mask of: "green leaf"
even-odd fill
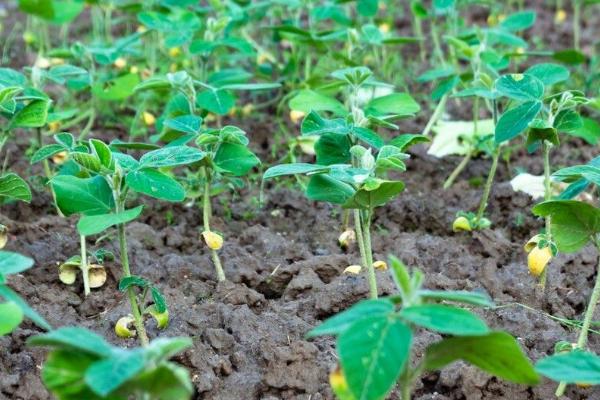
[[[509,98],[520,101],[538,100],[544,95],[544,85],[539,79],[532,75],[524,74],[511,74],[509,75],[505,75],[497,79],[495,86],[498,93]]]
[[[100,160],[96,155],[84,152],[76,151],[78,152],[71,152],[71,156],[77,163],[83,167],[88,170],[96,173],[100,172],[102,166]]]
[[[85,381],[90,388],[97,394],[101,396],[106,396],[143,370],[145,366],[143,350],[141,348],[128,351],[123,351],[107,359],[93,363],[85,372]]]
[[[593,353],[581,351],[574,351],[564,354],[556,354],[542,359],[536,364],[535,368],[538,373],[557,382],[576,383],[580,383],[596,385],[600,383],[600,357]]]
[[[230,84],[226,84],[219,87],[220,89],[235,90],[253,91],[264,90],[268,90],[275,89],[281,87],[281,84],[277,83],[234,83]]]
[[[46,388],[61,400],[72,400],[79,399],[100,400],[101,398],[93,393],[87,386],[84,381],[84,374],[91,364],[97,360],[97,357],[89,354],[81,353],[71,350],[56,350],[49,353],[46,361],[44,362],[41,374],[42,380]]]
[[[586,55],[580,51],[575,49],[568,49],[566,50],[557,51],[551,56],[556,60],[567,64],[576,65],[586,62]]]
[[[228,113],[231,108],[235,105],[235,98],[230,91],[218,89],[216,90],[206,90],[199,93],[196,99],[196,104],[201,108],[209,111],[218,115],[224,115]]]
[[[289,102],[290,109],[304,112],[308,114],[311,111],[329,111],[336,115],[346,115],[346,110],[343,104],[334,98],[312,90],[300,90]]]
[[[306,336],[309,338],[325,335],[338,335],[344,332],[354,323],[362,319],[377,316],[386,316],[394,311],[394,305],[388,299],[379,299],[375,300],[364,300],[344,311],[329,318],[320,325],[311,330]]]
[[[90,139],[89,144],[90,144],[90,148],[99,161],[102,167],[106,168],[107,170],[114,171],[114,163],[112,157],[112,153],[108,145],[101,141],[96,139]]]
[[[546,86],[550,86],[560,82],[565,81],[569,78],[570,74],[568,69],[560,65],[552,63],[540,63],[532,66],[525,71],[525,74],[536,77]]]
[[[46,122],[51,101],[47,99],[41,99],[32,101],[18,112],[15,114],[10,123],[9,129],[16,128],[34,128],[43,127],[46,123]]]
[[[388,95],[372,99],[365,107],[365,114],[368,115],[372,114],[378,116],[387,115],[392,114],[392,115],[405,117],[408,116],[412,116],[420,111],[420,106],[408,93],[393,93]]]
[[[195,134],[199,133],[202,121],[202,118],[194,115],[184,115],[173,118],[165,120],[163,124],[166,127],[179,132],[190,134]]]
[[[398,136],[391,140],[389,144],[398,148],[402,151],[406,150],[410,147],[419,143],[425,143],[430,142],[430,139],[426,136],[421,135],[417,134],[403,134]]]
[[[425,300],[448,301],[484,307],[494,307],[494,303],[488,295],[484,293],[464,291],[454,291],[428,290],[423,289],[418,292],[419,297]]]
[[[363,318],[354,323],[339,336],[337,344],[342,369],[350,389],[358,400],[383,399],[396,383],[403,368],[409,358],[412,334],[409,328],[398,319],[385,316],[374,316]]]
[[[503,113],[498,122],[495,129],[495,140],[498,144],[512,139],[517,136],[527,128],[529,124],[538,114],[542,107],[542,102],[535,100],[537,101],[528,101]]]
[[[62,213],[68,216],[73,214],[80,213],[87,215],[102,214],[107,214],[111,212],[114,206],[113,193],[105,179],[100,176],[89,178],[80,178],[68,175],[57,175],[50,182],[53,188],[56,198],[57,204]]]
[[[60,348],[70,348],[86,354],[94,355],[100,357],[110,357],[113,353],[113,347],[99,335],[91,331],[84,328],[74,327],[62,327],[44,334],[31,337],[27,340],[27,344],[31,346],[40,346]]]
[[[5,276],[22,272],[32,267],[34,262],[31,258],[27,257],[15,252],[0,250],[0,274]]]
[[[551,200],[539,204],[531,208],[534,214],[542,217],[551,216],[551,233],[559,251],[567,253],[575,252],[587,244],[600,230],[600,210],[587,203],[573,200]]]
[[[371,17],[377,14],[378,6],[378,0],[357,0],[357,10],[360,15],[367,17]]]
[[[29,306],[25,300],[24,300],[17,294],[7,286],[3,285],[0,285],[0,297],[10,302],[17,304],[20,308],[24,315],[32,321],[38,326],[46,330],[51,330],[52,328],[38,313]]]
[[[126,182],[129,187],[136,191],[158,199],[175,202],[183,201],[185,197],[185,190],[176,180],[154,169],[146,168],[129,172],[126,177]]]
[[[350,153],[351,143],[349,136],[335,133],[327,133],[320,136],[316,142],[314,148],[318,164],[323,165],[328,165],[349,163],[351,157]]]
[[[384,205],[403,191],[405,186],[403,182],[399,181],[383,181],[376,189],[372,190],[361,189],[355,192],[353,196],[346,201],[343,205],[344,208],[351,208],[368,209]]]
[[[562,110],[556,115],[553,126],[560,132],[570,133],[575,132],[583,126],[583,120],[577,112],[573,110]]]
[[[64,146],[60,144],[52,144],[44,146],[35,152],[31,159],[31,164],[37,163],[50,157],[56,154],[66,150]]]
[[[568,133],[572,136],[580,137],[588,143],[588,144],[595,145],[597,144],[600,137],[600,124],[592,118],[582,117],[582,124],[581,128]]]
[[[0,314],[3,318],[0,318],[0,336],[6,335],[11,332],[19,326],[23,319],[23,312],[19,306],[12,302],[8,302],[6,303],[0,303]]]
[[[326,172],[330,170],[329,166],[313,164],[303,163],[294,163],[290,164],[284,164],[278,165],[271,167],[265,171],[263,176],[263,180],[271,179],[277,177],[287,175],[291,175],[313,173],[322,173]]]
[[[184,368],[172,363],[163,363],[158,367],[148,371],[144,371],[127,384],[127,388],[133,392],[138,393],[147,394],[151,398],[170,400],[187,400],[192,397],[194,390],[188,371]]]
[[[94,96],[102,100],[109,101],[118,101],[123,100],[130,96],[135,92],[136,88],[140,81],[138,74],[133,74],[129,73],[103,83],[101,82],[95,83],[92,87],[92,92]]]
[[[459,336],[480,335],[488,332],[487,325],[480,318],[469,311],[459,308],[438,304],[424,304],[403,308],[400,313],[400,317],[409,322],[414,324],[437,332]]]
[[[377,149],[381,148],[385,143],[383,139],[375,132],[369,128],[359,127],[354,127],[352,130],[353,135],[360,140]]]
[[[6,197],[12,199],[21,200],[26,202],[30,202],[32,197],[30,189],[28,185],[22,178],[17,175],[13,173],[8,173],[0,177],[0,197]]]
[[[321,135],[329,133],[332,134],[336,134],[347,135],[351,133],[351,127],[342,118],[330,119],[324,119],[316,111],[310,111],[303,120],[301,124],[301,131],[302,135]]]
[[[52,0],[19,0],[19,6],[20,10],[28,14],[34,15],[43,18],[47,20],[54,19],[55,13]]]
[[[306,196],[310,199],[316,201],[324,201],[336,204],[344,204],[354,195],[355,191],[350,185],[335,179],[328,175],[324,174],[320,174],[314,175],[310,178],[306,191]]]
[[[206,154],[199,149],[187,146],[169,146],[152,151],[143,155],[139,160],[141,168],[152,168],[169,167],[189,164],[203,159]]]
[[[260,163],[260,160],[245,146],[241,144],[229,143],[221,143],[215,153],[213,161],[219,168],[235,176],[241,176],[245,175],[254,167]]]
[[[536,385],[539,381],[539,377],[534,370],[531,364],[513,337],[505,332],[496,331],[486,335],[448,338],[429,346],[426,351],[425,360],[425,368],[430,371],[438,370],[455,361],[462,360],[475,366],[490,374],[512,382],[530,385]]]
[[[503,20],[500,24],[501,27],[509,31],[514,32],[521,31],[529,28],[534,25],[536,18],[536,13],[533,11],[522,11],[510,15]]]
[[[154,304],[156,308],[159,313],[163,313],[167,311],[167,307],[165,298],[164,297],[161,293],[156,287],[152,287],[151,289],[151,293]]]
[[[128,288],[133,287],[145,288],[150,286],[150,284],[145,278],[138,276],[133,275],[127,276],[122,278],[119,282],[118,289],[124,293]]]
[[[118,213],[105,214],[89,216],[82,216],[77,225],[77,229],[80,235],[87,236],[95,235],[102,232],[111,226],[124,224],[135,219],[140,215],[143,208],[143,204],[135,208]]]

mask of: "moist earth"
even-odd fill
[[[341,274],[348,265],[359,263],[358,248],[341,251],[336,242],[341,229],[340,208],[307,200],[298,189],[282,183],[266,185],[262,207],[257,186],[213,201],[215,230],[225,233],[226,243],[220,254],[229,281],[217,284],[209,254],[199,239],[202,219],[196,204],[164,204],[146,199],[131,199],[146,204],[142,217],[127,228],[133,273],[157,283],[167,298],[171,317],[169,328],[159,332],[147,321],[150,336],[192,336],[195,345],[176,360],[190,369],[198,400],[310,400],[333,399],[327,376],[337,363],[333,339],[304,340],[305,334],[322,321],[368,296],[366,277]],[[533,361],[552,353],[558,340],[575,341],[577,334],[550,316],[580,320],[591,290],[598,256],[591,247],[573,255],[561,254],[550,264],[546,291],[540,289],[527,270],[523,243],[543,226],[528,211],[534,202],[527,194],[513,192],[508,181],[516,167],[538,175],[542,170],[540,155],[514,151],[510,167],[501,165],[488,207],[493,228],[471,234],[454,234],[450,228],[457,210],[476,210],[481,190],[468,182],[485,177],[491,160],[483,158],[473,160],[451,189],[443,190],[440,185],[460,160],[454,156],[441,160],[427,155],[425,147],[415,147],[405,175],[407,190],[390,204],[377,210],[372,237],[375,258],[385,260],[388,254],[398,255],[407,265],[423,270],[427,275],[425,286],[434,289],[486,291],[499,307],[480,312],[492,328],[506,330],[513,334]],[[85,299],[80,281],[69,287],[58,282],[58,265],[79,252],[76,219],[57,217],[50,195],[38,183],[32,204],[11,204],[3,207],[0,222],[10,228],[9,249],[35,258],[35,268],[11,278],[9,284],[54,326],[78,325],[92,329],[116,344],[132,346],[137,342],[117,338],[112,328],[117,320],[128,313],[128,302],[116,288],[120,270],[119,262],[107,262],[108,282]],[[546,380],[534,388],[506,383],[463,363],[455,363],[438,372],[424,375],[415,388],[415,400],[552,399],[556,384]],[[0,338],[0,399],[42,400],[51,398],[41,382],[40,373],[46,350],[25,347],[25,339],[41,331],[27,321],[11,335]],[[558,48],[568,48],[572,40],[570,24],[554,25],[551,7],[541,10],[532,33]],[[576,139],[566,142],[551,156],[554,167],[586,162],[595,155],[589,146]],[[273,125],[258,122],[246,129],[264,161],[271,153]],[[570,387],[563,399],[600,399],[600,389]],[[422,331],[416,335],[416,359],[422,354],[426,345],[441,338],[438,334]],[[23,176],[39,176],[42,172],[19,159],[11,168]],[[380,295],[392,294],[395,288],[387,272],[378,272]],[[425,111],[418,120],[403,122],[402,132],[418,132],[427,120]],[[14,160],[27,149],[27,139],[7,147]],[[88,240],[91,248],[104,247],[119,255],[113,236],[97,245]],[[450,105],[450,118],[469,118],[470,111]],[[592,42],[591,30],[582,28],[584,48]],[[589,347],[598,349],[600,338],[592,333]],[[485,19],[485,15],[472,14],[472,20]],[[398,29],[411,24],[400,20]],[[400,398],[394,391],[390,399]]]

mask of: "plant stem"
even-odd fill
[[[543,155],[544,163],[544,200],[547,201],[551,199],[552,195],[551,191],[550,168],[550,155],[551,145],[548,141],[544,140],[542,144]],[[550,242],[551,238],[551,217],[549,214],[545,219],[545,229],[546,237]],[[543,288],[541,289],[545,289],[547,277],[547,265],[542,272],[539,279],[539,285]]]
[[[485,185],[484,190],[479,206],[475,221],[477,226],[483,216],[488,204],[488,201],[498,164],[500,154],[500,150],[499,145],[495,147],[492,159],[492,163],[488,177]]]
[[[89,265],[87,261],[86,238],[84,235],[80,235],[81,260],[80,265],[80,269],[81,269],[84,288],[84,294],[86,297],[90,294],[89,275]]]
[[[433,126],[437,121],[438,120],[445,109],[446,101],[447,103],[448,94],[445,94],[440,100],[428,122],[423,132],[421,134],[427,137]]]
[[[364,218],[360,210],[356,209],[354,211],[354,218],[357,242],[358,242],[363,266],[368,272],[368,276],[370,291],[370,296],[373,300],[378,298],[378,294],[376,278],[372,260],[370,233],[370,218]]]
[[[585,313],[582,327],[577,342],[577,349],[584,350],[587,345],[588,335],[595,309],[600,298],[600,256],[597,264],[596,279],[594,287]],[[561,382],[558,387],[555,394],[558,398],[563,395],[567,385],[565,382]],[[600,239],[596,239],[596,247],[599,253],[600,251]]]
[[[444,190],[450,188],[453,184],[455,180],[465,168],[472,157],[472,152],[470,148],[469,148],[467,153],[463,158],[461,161],[449,176],[445,182],[443,186]]]
[[[582,0],[574,0],[573,5],[573,32],[574,46],[576,50],[580,50],[580,33],[581,11],[581,6]]]
[[[131,310],[134,318],[134,323],[142,346],[148,346],[149,341],[145,328],[139,306],[137,301],[135,292],[133,287],[128,287],[127,293],[130,303]],[[126,239],[125,225],[121,223],[118,227],[118,235],[120,247],[120,255],[123,272],[123,277],[127,277],[131,276],[129,264],[128,249]]]
[[[203,167],[205,179],[203,201],[203,216],[204,230],[210,233],[211,204],[210,203],[211,177],[209,172],[207,168]],[[220,259],[218,255],[217,250],[210,249],[211,253],[211,257],[215,267],[217,275],[218,281],[225,281],[226,279]]]

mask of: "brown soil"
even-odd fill
[[[257,187],[213,202],[215,214],[214,228],[225,233],[227,243],[220,253],[229,282],[217,284],[208,252],[198,239],[202,216],[196,206],[172,205],[141,199],[147,206],[140,220],[127,226],[133,272],[158,284],[166,296],[172,321],[164,332],[150,328],[150,336],[192,336],[195,346],[178,359],[191,370],[198,399],[219,400],[333,399],[328,383],[328,373],[337,364],[333,339],[304,340],[304,335],[319,322],[368,296],[366,277],[341,275],[345,267],[359,261],[356,247],[344,252],[337,247],[340,221],[339,209],[325,204],[308,202],[298,190],[267,184],[264,207],[259,208]],[[416,147],[405,178],[408,190],[390,205],[379,209],[374,224],[374,250],[377,259],[385,259],[389,252],[427,273],[426,287],[438,289],[485,290],[501,307],[482,313],[492,328],[504,329],[516,336],[531,359],[536,360],[551,353],[557,340],[575,340],[576,334],[541,312],[572,319],[581,318],[592,286],[597,256],[591,247],[575,255],[559,255],[549,269],[547,291],[541,292],[527,271],[522,244],[543,226],[528,211],[533,202],[527,195],[514,193],[507,182],[517,166],[538,174],[542,168],[540,156],[514,153],[510,171],[502,164],[492,194],[489,209],[494,228],[469,235],[453,233],[450,227],[456,211],[476,209],[481,190],[470,186],[467,179],[485,176],[490,163],[487,159],[474,160],[452,189],[443,191],[440,184],[459,161],[456,157],[440,160],[427,155],[425,147]],[[66,287],[57,280],[57,265],[79,251],[74,219],[56,217],[49,194],[40,189],[31,204],[14,204],[3,207],[0,222],[10,227],[11,239],[7,248],[34,257],[36,267],[11,279],[10,284],[54,326],[77,325],[92,329],[118,345],[126,344],[113,333],[113,324],[128,311],[128,302],[115,286],[121,270],[118,262],[108,263],[109,278],[105,286],[84,299],[81,286]],[[502,399],[552,399],[556,384],[546,381],[534,388],[508,384],[459,362],[438,373],[425,375],[416,387],[415,399],[457,400]],[[40,330],[27,321],[11,335],[0,338],[0,399],[42,400],[51,398],[40,381],[40,369],[46,351],[24,347],[25,340]],[[561,166],[589,160],[595,153],[580,141],[572,140],[553,155],[553,165]],[[267,156],[272,128],[262,125],[247,131],[263,156]],[[542,13],[534,33],[547,32],[568,43],[571,31],[548,29],[553,13]],[[569,389],[566,399],[600,398],[600,389]],[[393,293],[393,284],[386,272],[377,273],[381,295]],[[40,170],[21,160],[12,168],[28,177],[40,174]],[[417,338],[417,353],[440,335],[423,332]],[[14,158],[27,147],[26,139],[18,146],[8,146]],[[404,125],[403,131],[417,132],[422,120]],[[599,348],[600,337],[592,335],[589,346]],[[102,245],[119,254],[113,239]],[[167,225],[166,212],[172,213],[173,221]],[[517,303],[540,310],[530,311]]]

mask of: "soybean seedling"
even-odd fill
[[[31,337],[26,343],[30,346],[51,348],[42,369],[42,381],[58,400],[77,399],[160,399],[189,400],[194,392],[189,373],[185,368],[168,360],[192,346],[192,339],[180,337],[155,339],[145,347],[128,349],[123,349],[112,345],[95,333],[86,329],[77,327],[63,327],[45,334]]]
[[[571,200],[549,200],[534,206],[532,210],[535,215],[542,217],[550,217],[550,227],[552,234],[552,242],[541,241],[536,244],[536,248],[541,250],[551,248],[544,253],[544,259],[537,262],[547,263],[555,251],[567,253],[575,253],[589,243],[593,244],[600,253],[600,209],[583,201]],[[570,194],[573,194],[591,184],[600,186],[599,176],[600,168],[592,164],[563,168],[552,175],[556,180],[574,183],[578,188],[571,188]],[[598,271],[594,287],[590,296],[579,335],[575,346],[569,351],[580,352],[587,351],[588,335],[596,307],[600,297],[600,261],[597,267]],[[541,368],[543,373],[547,373],[551,378],[563,381],[559,386],[556,392],[557,397],[563,396],[567,382],[573,382],[572,375],[566,374],[564,380],[554,372],[556,364],[549,361],[546,366],[543,362]],[[574,354],[566,358],[573,369],[572,359],[577,360],[580,355]],[[585,377],[580,381],[587,382],[586,375],[581,373],[578,377]],[[591,383],[599,383],[594,379]],[[583,361],[587,356],[581,356]],[[553,359],[559,361],[564,358]],[[598,369],[591,364],[590,367]]]
[[[159,326],[165,327],[164,318],[168,318],[165,301],[158,289],[141,278],[132,275],[130,269],[125,224],[135,219],[141,214],[143,206],[127,209],[125,207],[128,193],[135,192],[170,202],[182,201],[185,197],[185,190],[176,180],[162,170],[202,160],[204,155],[201,151],[187,146],[173,146],[156,149],[146,153],[138,160],[127,154],[120,152],[124,150],[155,147],[128,143],[116,143],[110,146],[99,140],[92,139],[85,145],[69,148],[69,156],[79,167],[73,171],[75,175],[59,175],[50,180],[56,195],[57,205],[64,215],[81,214],[77,229],[81,237],[98,234],[113,226],[117,226],[122,272],[119,288],[127,293],[131,308],[133,324],[143,346],[149,344],[143,321],[144,312],[155,317],[154,309],[145,307],[146,293],[151,292],[154,305],[159,314],[163,314],[163,320],[157,319]],[[82,249],[81,265],[84,282],[89,279],[84,272],[90,267],[86,260],[86,252]],[[116,329],[123,336],[132,337],[134,332]]]
[[[423,373],[438,370],[458,360],[463,360],[495,376],[512,382],[529,385],[537,384],[540,379],[515,339],[507,332],[490,330],[484,321],[471,311],[453,304],[457,303],[475,307],[493,307],[492,303],[488,296],[478,292],[426,290],[422,288],[424,274],[416,269],[410,270],[398,258],[390,257],[389,264],[399,294],[375,300],[365,300],[330,318],[308,333],[309,337],[332,335],[336,337],[339,366],[329,377],[333,391],[340,400],[370,399],[384,399],[397,383],[401,400],[409,400],[415,383]],[[443,339],[427,346],[419,359],[414,356],[413,339],[422,328],[444,335]]]
[[[351,88],[350,103],[350,111],[345,118],[325,119],[312,110],[302,122],[302,135],[315,135],[319,137],[315,145],[317,164],[295,163],[278,165],[268,169],[263,176],[263,181],[285,175],[307,174],[310,178],[304,194],[310,199],[338,204],[345,209],[353,210],[355,233],[361,255],[362,265],[368,272],[369,285],[371,298],[377,298],[378,292],[371,248],[371,224],[376,207],[383,206],[399,194],[405,188],[402,181],[390,179],[387,174],[391,171],[406,171],[404,160],[410,157],[403,151],[413,144],[428,140],[419,135],[400,135],[386,143],[372,128],[380,125],[396,127],[389,121],[415,111],[414,101],[409,95],[402,93],[394,93],[372,99],[365,105],[360,106],[358,95],[359,89],[372,78],[370,70],[363,68],[353,68],[334,72],[334,76],[343,81]],[[313,103],[313,107],[319,107],[319,103]]]
[[[206,111],[199,110],[198,105],[202,105],[207,111],[228,111],[212,109],[218,104],[220,108],[234,106],[228,102],[231,98],[230,90],[254,90],[278,87],[278,85],[267,84],[235,83],[223,86],[219,89],[213,88],[206,89],[206,85],[194,80],[185,70],[162,77],[155,77],[143,82],[138,86],[138,90],[166,90],[174,93],[166,110],[161,139],[173,143],[187,143],[195,140],[200,152],[203,156],[201,160],[188,176],[192,188],[201,187],[191,191],[191,197],[202,197],[203,227],[202,238],[210,250],[218,280],[223,282],[226,278],[218,252],[222,247],[224,240],[220,234],[212,230],[210,221],[212,217],[211,197],[216,184],[225,185],[229,183],[239,186],[239,178],[248,174],[260,161],[248,147],[249,141],[244,131],[234,126],[227,126],[216,129],[202,128],[203,119],[200,115],[206,115]],[[205,89],[199,93],[195,92],[198,86]],[[193,196],[194,191],[201,195]],[[236,80],[235,74],[230,79]],[[224,105],[225,100],[229,106]]]
[[[8,286],[8,279],[10,275],[17,274],[27,270],[33,266],[33,259],[14,252],[0,250],[0,299],[4,300],[0,304],[0,336],[5,335],[11,332],[19,326],[25,317],[29,319],[42,329],[47,330],[52,329],[48,322],[29,306],[25,300],[23,299]]]

